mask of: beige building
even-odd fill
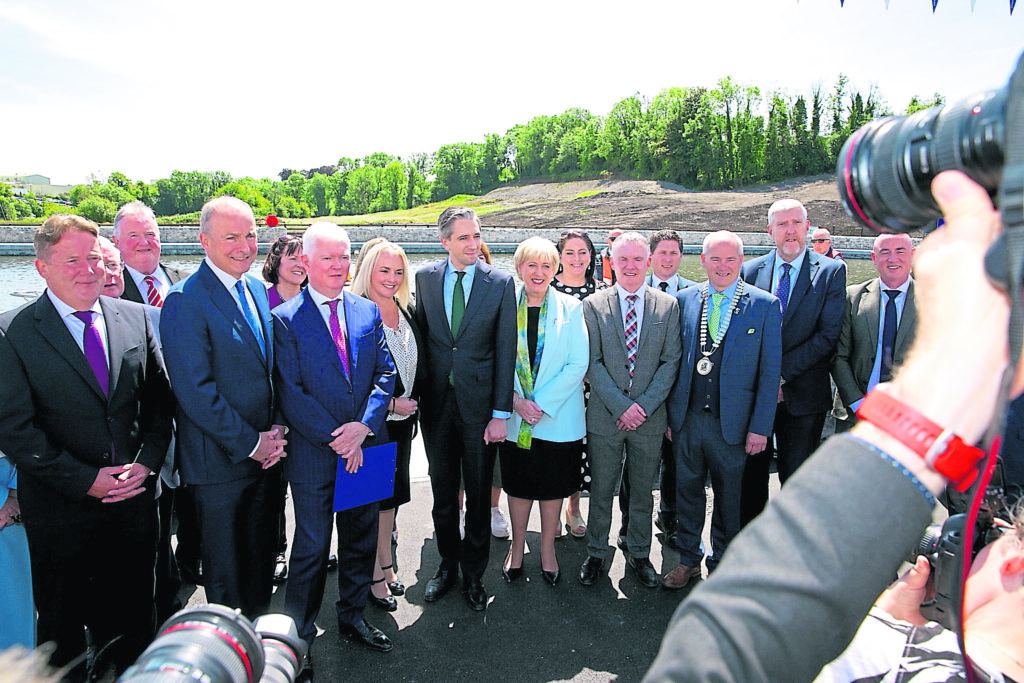
[[[70,192],[73,186],[55,185],[51,185],[49,177],[44,176],[37,174],[29,175],[0,175],[0,183],[4,183],[10,185],[19,194],[25,192],[31,192],[38,196],[55,196]]]

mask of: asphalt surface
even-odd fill
[[[339,638],[333,604],[337,597],[336,574],[330,573],[318,625],[322,630],[313,647],[316,681],[633,681],[640,680],[658,652],[662,635],[676,607],[697,583],[679,591],[643,587],[626,564],[622,552],[609,545],[603,577],[592,587],[583,587],[576,576],[587,555],[585,541],[565,534],[555,542],[562,577],[554,588],[541,579],[539,510],[535,505],[528,529],[524,576],[511,585],[504,581],[500,571],[510,540],[491,537],[490,562],[483,580],[491,597],[486,611],[473,612],[457,588],[430,605],[423,600],[425,586],[440,563],[430,514],[432,499],[421,443],[416,439],[412,465],[412,502],[400,508],[398,518],[397,571],[407,590],[393,614],[368,604],[365,618],[386,633],[395,645],[391,653],[380,653]],[[658,572],[667,572],[678,564],[678,554],[662,546],[666,538],[654,526],[651,560]],[[192,606],[206,601],[202,589],[189,586],[184,597]],[[282,611],[286,584],[276,587],[272,605],[276,611]],[[616,504],[612,528],[616,533],[620,519]],[[585,496],[582,501],[585,520],[589,502]],[[507,504],[502,494],[501,507],[507,518]],[[288,509],[289,537],[293,529]],[[778,484],[773,474],[773,493]]]

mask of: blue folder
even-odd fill
[[[341,511],[388,498],[393,496],[396,465],[397,444],[393,442],[363,449],[363,465],[354,473],[350,473],[345,470],[347,460],[338,456],[334,504],[334,511]]]

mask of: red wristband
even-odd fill
[[[899,441],[925,460],[929,467],[946,477],[958,491],[966,491],[978,476],[978,462],[986,456],[983,450],[967,444],[951,430],[942,428],[911,407],[882,391],[873,390],[865,398],[857,411],[857,417],[871,423]]]

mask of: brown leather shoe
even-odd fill
[[[678,590],[687,586],[694,577],[700,578],[700,566],[692,567],[680,564],[674,569],[663,577],[662,582],[663,587],[670,590]]]

